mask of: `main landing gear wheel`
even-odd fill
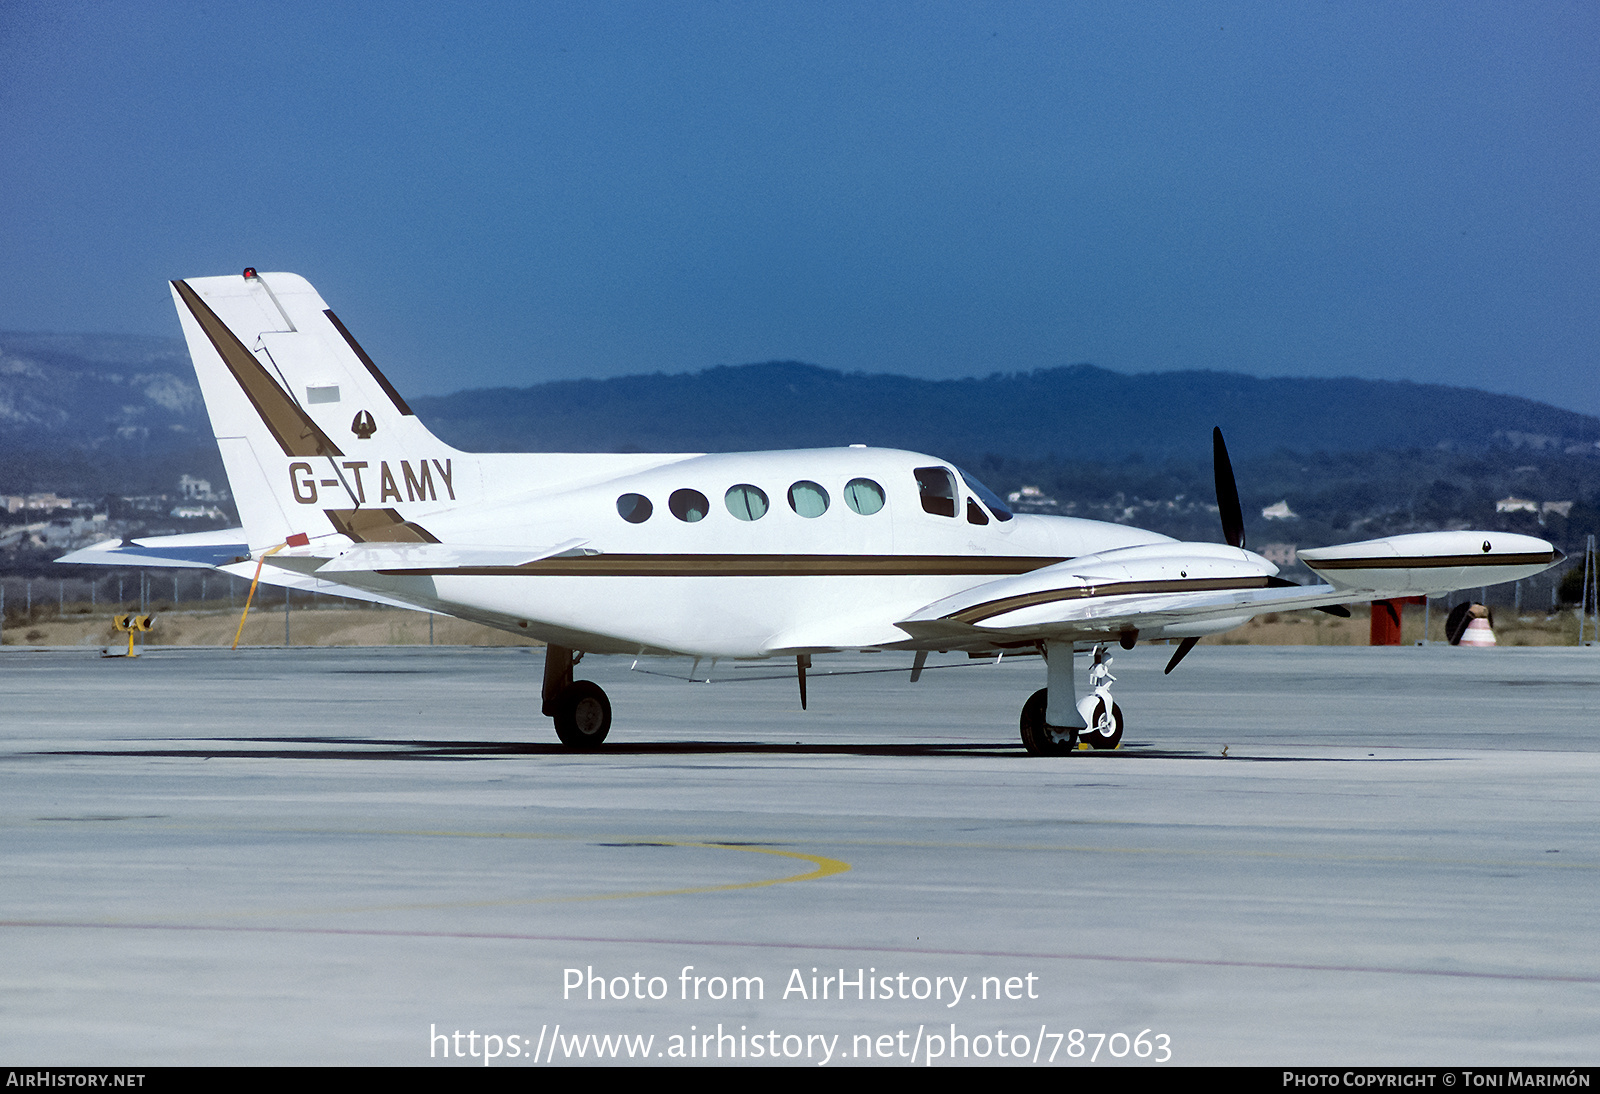
[[[1110,750],[1118,748],[1123,737],[1124,725],[1123,715],[1119,705],[1111,701],[1108,715],[1106,697],[1092,696],[1080,709],[1089,727],[1078,736],[1081,742],[1089,748],[1097,750]]]
[[[555,696],[553,715],[557,735],[564,745],[574,749],[592,750],[599,747],[605,739],[611,726],[612,712],[608,697],[599,686],[589,681],[576,681],[563,689]]]
[[[1067,755],[1076,748],[1078,730],[1048,726],[1045,721],[1048,698],[1048,688],[1039,690],[1031,696],[1022,709],[1020,727],[1022,743],[1029,753],[1039,755]]]

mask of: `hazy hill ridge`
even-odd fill
[[[212,438],[188,353],[181,340],[141,336],[32,334],[0,332],[0,435],[5,450],[52,445],[94,449],[109,446],[138,453],[189,447]]]
[[[798,362],[715,367],[698,373],[549,382],[526,388],[483,389],[409,400],[423,421],[450,444],[481,451],[727,451],[866,443],[967,458],[979,455],[1080,460],[1209,456],[1209,429],[1221,424],[1236,456],[1267,453],[1511,446],[1596,453],[1600,419],[1528,400],[1453,387],[1355,379],[1264,379],[1231,373],[1189,372],[1125,375],[1086,365],[958,380],[924,380],[885,374],[844,373]],[[0,459],[11,463],[31,451],[74,449],[124,460],[167,455],[210,445],[210,430],[185,348],[180,340],[133,336],[0,333]]]
[[[441,437],[468,449],[574,451],[729,451],[864,443],[967,457],[987,453],[1015,457],[1081,459],[1208,454],[1211,426],[1222,425],[1234,453],[1247,456],[1285,449],[1299,452],[1510,445],[1558,451],[1576,447],[1592,451],[1600,437],[1600,419],[1525,399],[1439,385],[1353,379],[1258,378],[1232,373],[1190,372],[1127,375],[1085,365],[979,378],[937,381],[882,374],[847,374],[793,361],[708,369],[700,373],[552,382],[525,389],[485,389],[410,400],[417,412]]]

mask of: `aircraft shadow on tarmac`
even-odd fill
[[[537,756],[559,757],[563,759],[650,756],[735,755],[829,755],[892,758],[915,757],[1006,757],[1039,762],[1018,746],[1010,744],[898,744],[731,742],[690,741],[613,745],[591,752],[576,752],[558,743],[330,737],[242,737],[193,740],[190,747],[45,750],[34,755],[148,758],[362,760],[481,760]],[[1057,758],[1067,764],[1095,757],[1131,761],[1160,758],[1244,763],[1357,762],[1386,761],[1424,762],[1423,757],[1351,757],[1251,755],[1223,755],[1214,751],[1163,749],[1134,746],[1111,751],[1081,752]]]

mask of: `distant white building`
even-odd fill
[[[37,493],[24,496],[16,495],[3,497],[2,501],[7,513],[16,513],[25,509],[33,511],[51,511],[75,508],[73,500],[59,497],[53,493]]]
[[[1041,489],[1034,485],[1023,485],[1020,490],[1012,492],[1007,495],[1007,501],[1013,505],[1028,508],[1055,508],[1060,505],[1057,500],[1043,493]]]
[[[186,475],[182,475],[179,484],[180,496],[187,500],[212,501],[216,500],[210,481]]]
[[[1281,520],[1298,519],[1298,515],[1291,510],[1286,500],[1264,508],[1261,512],[1263,518],[1270,520]]]
[[[1509,496],[1496,502],[1496,512],[1501,513],[1522,512],[1539,513],[1539,505],[1534,501],[1513,496]]]
[[[225,515],[217,506],[208,506],[194,505],[192,506],[178,506],[170,509],[170,516],[180,519],[224,519]]]

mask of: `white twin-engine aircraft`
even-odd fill
[[[1034,754],[1118,746],[1124,716],[1109,694],[1106,644],[1180,638],[1168,672],[1201,637],[1227,631],[1261,612],[1319,608],[1389,597],[1434,594],[1528,577],[1562,559],[1549,543],[1524,535],[1467,531],[1402,535],[1299,553],[1325,583],[1302,587],[1279,577],[1276,566],[1245,548],[1240,504],[1220,432],[1213,435],[1218,497],[1227,544],[1183,543],[1152,532],[1082,519],[1016,514],[972,476],[931,455],[868,447],[720,454],[470,454],[445,445],[427,430],[309,283],[295,274],[245,274],[174,281],[173,294],[254,561],[357,589],[369,596],[477,621],[547,642],[542,706],[565,745],[593,749],[611,729],[611,704],[600,687],[572,676],[581,654],[682,655],[716,659],[795,658],[802,702],[811,655],[844,650],[912,651],[915,680],[929,651],[1041,652],[1048,681],[1021,709],[1021,742]],[[1079,699],[1074,684],[1074,651],[1093,651],[1092,692]]]

